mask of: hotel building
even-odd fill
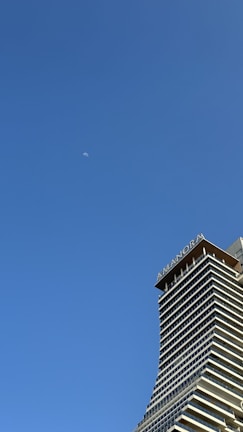
[[[243,356],[242,352],[243,342],[243,237],[239,239],[225,251],[214,245],[199,234],[160,272],[155,286],[162,292],[159,298],[160,334],[160,348],[158,373],[150,401],[143,419],[138,425],[134,432],[204,432],[243,432]]]

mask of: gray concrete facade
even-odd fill
[[[235,241],[227,250],[227,252],[236,257],[241,263],[243,267],[243,237],[241,237]]]
[[[158,374],[152,394],[143,419],[138,425],[134,432],[243,432],[243,341],[242,337],[243,323],[243,238],[239,238],[226,252],[207,240],[201,233],[180,251],[172,261],[160,272],[155,286],[160,290],[159,302],[160,330],[160,348]]]

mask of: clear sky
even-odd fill
[[[184,245],[200,232],[224,249],[242,234],[243,78],[243,0],[122,0],[52,0],[32,1],[2,0],[0,8],[0,184],[1,189],[0,324],[0,431],[8,432],[131,432],[143,416],[156,378],[159,350],[158,291],[153,287],[159,270],[171,260]]]

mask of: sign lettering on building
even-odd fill
[[[185,246],[167,266],[162,269],[162,270],[158,275],[157,281],[159,281],[174,267],[194,248],[201,240],[205,239],[204,235],[202,234],[198,234],[196,238],[190,241],[190,243]]]

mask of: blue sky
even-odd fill
[[[159,294],[154,287],[157,273],[186,244],[200,232],[224,249],[242,234],[242,167],[243,145],[242,107],[243,93],[243,4],[241,0],[108,1],[44,0],[40,2],[2,0],[0,8],[0,48],[1,52],[0,117],[1,256],[0,347],[0,430],[6,432],[131,432],[142,417],[150,397],[157,371],[159,344],[157,301]]]

